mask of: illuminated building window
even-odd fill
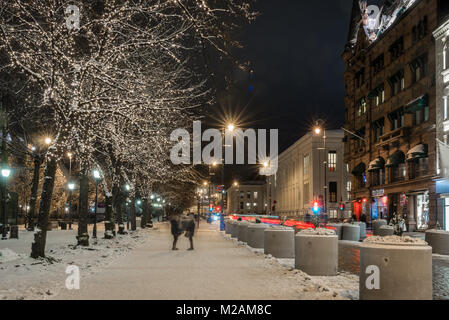
[[[337,165],[337,152],[335,151],[329,151],[328,154],[328,165],[329,171],[333,172],[336,171]]]

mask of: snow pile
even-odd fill
[[[7,248],[3,249],[0,249],[0,263],[2,263],[16,260],[21,258],[21,256],[13,251]]]
[[[335,230],[323,228],[319,228],[313,229],[314,228],[310,228],[308,229],[303,230],[298,234],[311,235],[318,235],[327,236],[336,235],[336,234]]]
[[[372,236],[367,238],[362,242],[366,243],[385,244],[410,244],[421,245],[425,245],[428,243],[423,240],[418,238],[413,238],[409,236],[405,236],[399,237],[401,236],[392,235],[394,236],[384,236],[386,237],[378,236]]]

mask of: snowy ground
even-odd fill
[[[76,230],[59,230],[49,231],[47,238],[46,254],[51,260],[42,259],[36,260],[29,257],[34,232],[20,231],[19,240],[11,239],[0,241],[0,299],[47,299],[57,294],[65,284],[67,265],[77,265],[83,275],[91,275],[97,272],[120,256],[133,249],[146,238],[151,231],[145,230],[140,230],[124,235],[119,235],[117,239],[111,240],[102,239],[104,230],[98,229],[98,239],[90,239],[91,245],[85,248],[76,246]]]
[[[179,251],[170,251],[171,237],[166,223],[156,224],[154,229],[140,230],[129,235],[121,236],[119,240],[100,240],[88,248],[73,248],[74,236],[67,237],[67,231],[49,231],[49,255],[58,260],[52,264],[46,261],[36,261],[28,257],[32,234],[21,233],[21,240],[15,240],[0,242],[0,250],[5,253],[0,268],[0,297],[6,299],[208,299],[358,299],[358,276],[347,273],[341,273],[334,277],[313,277],[293,268],[294,263],[293,259],[275,259],[232,239],[217,230],[217,226],[203,223],[195,238],[195,251],[187,251],[188,241],[182,236],[178,245]],[[80,267],[81,281],[79,290],[68,290],[65,286],[65,269],[70,263]],[[11,243],[7,251],[5,243]]]

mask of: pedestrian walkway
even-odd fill
[[[195,251],[187,251],[189,244],[188,239],[181,235],[178,245],[179,251],[171,251],[172,240],[167,223],[160,223],[157,230],[145,231],[151,233],[146,241],[128,254],[117,259],[111,264],[95,274],[84,277],[81,273],[80,290],[62,289],[55,299],[203,299],[334,299],[337,295],[334,291],[322,288],[309,278],[298,277],[298,270],[284,268],[274,259],[267,259],[261,254],[256,254],[245,246],[237,245],[236,241],[227,239],[217,229],[219,225],[202,223],[194,238]],[[353,287],[358,284],[351,283]]]

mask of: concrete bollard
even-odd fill
[[[449,255],[449,233],[448,231],[432,229],[431,230],[427,230],[425,234],[425,240],[432,248],[432,252],[436,254],[447,255]]]
[[[249,247],[263,249],[264,247],[264,232],[267,227],[268,229],[268,225],[260,223],[253,223],[255,224],[251,224],[248,226],[247,235],[247,243]]]
[[[423,240],[406,237],[391,236],[387,237],[374,236],[366,239],[360,248],[360,271],[359,294],[360,300],[432,300],[432,248],[426,244]]]
[[[278,227],[271,227],[264,230],[264,254],[270,254],[276,258],[294,258],[295,253],[294,250],[294,236],[295,232],[292,228]]]
[[[374,220],[372,223],[373,234],[374,236],[378,235],[378,230],[381,226],[386,225],[387,225],[387,221],[383,219],[377,219],[379,220]]]
[[[338,264],[338,237],[334,231],[329,229],[308,229],[297,233],[295,237],[295,268],[303,271],[312,276],[333,276],[337,274]]]
[[[355,241],[359,241],[360,239],[360,226],[356,224],[354,224],[344,223],[342,229],[342,240]]]
[[[234,221],[231,225],[230,229],[231,233],[231,238],[237,238],[238,234],[238,226],[240,222],[238,221]]]
[[[237,240],[243,242],[247,242],[247,233],[248,227],[250,224],[250,223],[246,221],[243,221],[239,223],[238,227]]]
[[[331,224],[327,224],[327,227],[335,228],[336,235],[337,235],[339,240],[343,239],[342,238],[342,228],[343,224],[339,223],[329,223]]]
[[[393,226],[383,225],[377,230],[378,234],[376,235],[384,237],[386,236],[390,236],[394,235],[394,230]]]
[[[366,223],[364,222],[355,222],[355,224],[360,226],[360,240],[364,240],[366,237]]]
[[[233,220],[231,219],[229,219],[225,221],[225,234],[231,234],[231,225],[233,222]]]

